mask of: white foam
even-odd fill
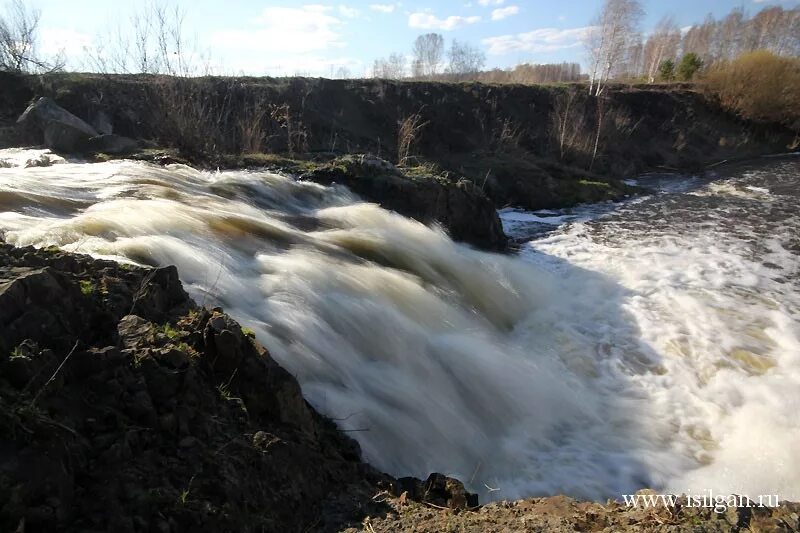
[[[450,241],[442,232],[361,202],[341,189],[301,183],[270,173],[229,172],[209,173],[128,162],[0,170],[0,192],[27,191],[17,212],[0,214],[0,230],[10,242],[41,246],[56,244],[72,250],[154,264],[177,264],[186,288],[199,302],[221,305],[254,331],[284,367],[298,377],[309,400],[359,440],[369,461],[393,474],[425,476],[433,470],[461,476],[474,489],[501,487],[491,498],[563,493],[602,500],[649,486],[657,488],[779,493],[782,498],[799,498],[798,428],[800,307],[796,288],[783,278],[798,266],[797,256],[788,251],[783,231],[796,233],[797,221],[784,221],[764,239],[741,219],[731,224],[724,209],[700,210],[701,218],[673,215],[657,199],[583,208],[551,217],[504,211],[503,219],[522,223],[561,219],[563,226],[522,248],[523,259],[482,253]],[[89,204],[52,214],[45,195]],[[639,210],[652,213],[649,219],[637,220]],[[753,242],[764,248],[758,257]]]

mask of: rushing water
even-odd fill
[[[127,161],[92,164],[63,163],[41,168],[22,168],[30,153],[0,151],[12,168],[0,169],[0,231],[8,242],[65,249],[145,264],[176,264],[188,291],[201,303],[220,305],[255,332],[275,358],[298,378],[309,401],[360,441],[367,460],[392,474],[425,476],[432,471],[448,472],[493,498],[562,493],[594,499],[613,498],[646,486],[679,492],[765,493],[800,500],[800,289],[798,285],[800,160],[774,160],[726,171],[716,180],[653,177],[643,181],[656,192],[622,205],[604,205],[557,213],[502,212],[505,228],[523,241],[518,257],[482,253],[454,243],[439,231],[365,203],[342,188],[328,188],[264,172],[201,172],[182,166],[159,167]]]

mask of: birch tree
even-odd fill
[[[385,79],[402,79],[405,75],[405,58],[402,54],[392,53],[386,58],[379,58],[374,61],[373,70],[373,77]]]
[[[644,12],[638,0],[606,0],[602,9],[590,31],[587,43],[591,68],[590,73],[590,93],[599,96],[608,80],[616,68],[625,61],[625,56],[637,39],[640,22]]]
[[[671,17],[665,17],[660,21],[655,30],[647,40],[644,50],[646,69],[646,73],[649,83],[654,83],[659,67],[666,59],[674,59],[677,55],[678,47],[681,40],[681,36],[680,31],[674,21]]]

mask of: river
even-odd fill
[[[625,202],[538,213],[501,210],[505,229],[520,245],[514,255],[489,254],[452,242],[444,233],[366,203],[343,188],[304,183],[272,173],[243,171],[202,172],[180,165],[161,167],[126,160],[92,164],[58,161],[50,166],[24,168],[25,161],[43,152],[0,150],[0,206],[0,235],[14,245],[50,246],[144,265],[177,265],[186,289],[200,304],[221,306],[255,334],[277,360],[298,378],[309,401],[360,442],[366,460],[391,474],[424,476],[435,470],[459,477],[485,498],[512,498],[563,493],[589,499],[617,498],[643,487],[683,493],[779,494],[782,499],[800,499],[800,288],[797,276],[800,265],[800,159],[778,158],[724,168],[714,177],[646,176],[638,181],[652,192]]]

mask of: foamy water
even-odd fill
[[[672,490],[779,494],[783,498],[800,499],[798,443],[800,439],[800,328],[796,195],[800,164],[770,160],[768,168],[713,182],[667,180],[662,193],[621,206],[596,206],[568,213],[502,213],[508,228],[519,236],[538,234],[516,257],[482,253],[452,242],[441,232],[362,202],[344,189],[323,187],[264,172],[203,173],[184,166],[161,167],[125,161],[95,164],[65,163],[46,168],[0,168],[0,230],[9,243],[50,246],[150,265],[176,264],[188,291],[200,303],[220,305],[255,332],[277,360],[298,378],[309,401],[360,442],[367,460],[392,474],[424,476],[434,470],[457,476],[494,499],[560,493],[600,500],[647,486]]]

